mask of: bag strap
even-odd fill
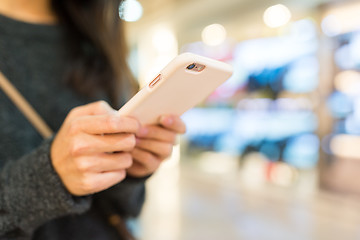
[[[36,129],[41,135],[44,139],[48,138],[48,137],[52,136],[53,132],[51,129],[36,111],[30,104],[4,75],[0,72],[0,87],[5,93],[13,102],[28,120]]]

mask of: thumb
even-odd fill
[[[115,111],[107,102],[103,101],[99,101],[91,103],[81,106],[77,107],[72,110],[71,111],[69,115],[71,115],[71,118],[76,117],[90,115],[97,115],[112,114],[116,113],[116,109]]]

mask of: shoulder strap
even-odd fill
[[[0,87],[5,93],[13,102],[17,107],[24,115],[28,120],[37,130],[42,136],[45,139],[49,137],[53,134],[52,130],[50,128],[37,112],[35,110],[21,94],[11,83],[0,71]]]

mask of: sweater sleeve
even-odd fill
[[[31,153],[17,160],[7,162],[0,170],[0,239],[7,236],[16,238],[18,236],[30,236],[35,229],[49,220],[65,215],[84,212],[90,207],[91,201],[91,197],[74,197],[67,191],[52,166],[49,153],[52,139],[44,141],[42,145]]]
[[[145,200],[145,181],[150,177],[138,178],[127,177],[125,180],[114,186],[104,191],[94,195],[94,199],[93,200],[95,207],[99,208],[103,213],[108,215],[117,214],[125,218],[130,217],[136,217],[140,214],[143,204]]]

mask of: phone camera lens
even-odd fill
[[[194,68],[196,65],[197,64],[193,63],[189,65],[188,64],[187,69],[189,69],[190,70]]]

